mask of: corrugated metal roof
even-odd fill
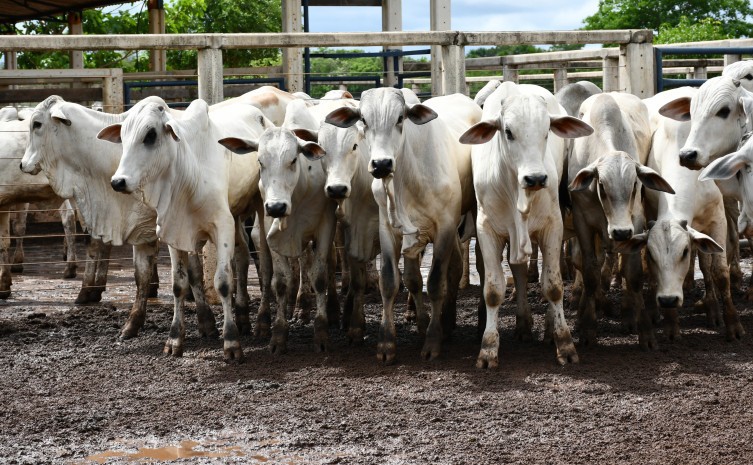
[[[18,22],[36,19],[44,19],[69,12],[117,4],[130,3],[122,0],[0,0],[0,24],[13,24]]]

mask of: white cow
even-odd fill
[[[289,326],[285,313],[287,307],[288,293],[294,282],[289,259],[302,257],[309,243],[313,241],[314,249],[310,262],[301,267],[307,270],[316,295],[317,312],[314,321],[314,346],[317,351],[326,351],[329,343],[329,313],[339,313],[339,308],[331,309],[337,298],[332,291],[328,293],[328,262],[335,229],[335,204],[324,195],[326,175],[319,160],[325,153],[317,143],[299,139],[296,134],[309,138],[314,138],[309,129],[317,127],[318,123],[309,112],[305,102],[289,103],[283,128],[269,128],[257,138],[239,137],[236,133],[217,141],[237,153],[257,151],[261,173],[260,187],[266,215],[265,226],[267,242],[272,253],[273,271],[272,285],[277,301],[277,312],[272,328],[271,351],[276,354],[286,352]]]
[[[690,122],[678,122],[660,115],[658,110],[668,102],[682,96],[692,97],[698,90],[686,87],[663,92],[644,101],[649,111],[653,134],[648,166],[656,170],[675,190],[675,195],[646,190],[646,201],[656,213],[656,223],[645,233],[637,235],[616,247],[623,252],[636,252],[643,247],[647,248],[647,260],[651,274],[650,287],[652,291],[650,306],[659,305],[665,312],[665,335],[671,340],[680,337],[677,313],[683,302],[683,282],[692,264],[691,244],[704,254],[699,257],[704,275],[706,294],[704,300],[710,324],[716,325],[719,312],[717,294],[721,297],[725,306],[724,316],[728,338],[739,339],[744,332],[731,299],[728,267],[718,243],[724,243],[726,231],[723,197],[719,189],[713,181],[699,179],[699,172],[681,168],[677,155],[690,131]],[[657,345],[653,329],[652,312],[646,311],[641,314],[638,322],[640,346],[645,349],[655,349]]]
[[[555,342],[558,362],[562,364],[579,361],[564,314],[562,281],[559,262],[563,231],[558,192],[566,146],[562,137],[583,137],[593,132],[586,123],[567,115],[551,93],[540,87],[504,82],[485,98],[482,121],[471,127],[461,138],[461,143],[476,144],[472,150],[473,178],[478,206],[476,229],[484,264],[483,293],[487,311],[486,324],[477,365],[480,369],[498,367],[499,334],[497,329],[499,308],[504,299],[506,282],[501,263],[504,244],[509,244],[509,266],[525,269],[531,250],[531,236],[537,241],[543,252],[543,274],[542,291],[549,305],[546,317],[545,341]],[[518,309],[516,321],[516,335],[531,339],[532,319],[529,306],[525,303],[526,291],[518,291]],[[548,138],[550,130],[559,137]]]
[[[327,196],[337,203],[336,216],[343,228],[345,253],[349,265],[350,277],[343,317],[343,327],[348,328],[348,338],[355,343],[361,343],[364,337],[365,319],[363,311],[368,263],[374,260],[379,251],[379,209],[373,195],[371,186],[374,180],[367,170],[370,154],[368,143],[364,135],[363,125],[359,123],[347,128],[342,128],[323,122],[327,114],[340,107],[358,108],[358,103],[353,100],[322,102],[310,110],[317,120],[322,122],[317,132],[312,135],[326,153],[321,162],[326,174],[324,190]]]
[[[214,285],[222,301],[223,315],[224,356],[226,360],[242,360],[243,354],[240,344],[238,327],[233,320],[231,287],[233,283],[232,258],[235,250],[236,230],[233,208],[242,208],[248,216],[253,213],[254,184],[258,179],[255,156],[237,157],[224,150],[214,142],[224,137],[226,132],[243,132],[248,136],[255,136],[272,123],[255,107],[247,104],[228,106],[210,116],[208,105],[202,100],[195,100],[183,114],[172,116],[162,98],[151,97],[140,102],[131,109],[123,123],[110,125],[99,133],[98,138],[123,143],[123,154],[111,182],[112,188],[120,192],[133,194],[157,213],[157,236],[170,246],[175,310],[169,337],[165,346],[165,354],[182,355],[185,334],[183,307],[192,270],[188,265],[188,252],[195,252],[200,242],[210,239],[216,247],[217,261]]]
[[[11,271],[21,272],[24,257],[22,243],[22,237],[25,233],[28,202],[41,202],[41,206],[59,206],[63,222],[66,246],[65,253],[66,266],[63,277],[72,278],[76,276],[75,221],[75,213],[72,207],[57,196],[50,186],[47,178],[30,176],[21,172],[18,167],[29,139],[28,120],[28,112],[18,112],[14,107],[0,109],[0,299],[6,299],[10,296],[12,283]],[[11,230],[16,238],[16,248],[12,257],[10,253]],[[15,221],[10,220],[16,215]]]
[[[619,93],[605,93],[591,96],[580,107],[583,120],[594,128],[594,135],[575,140],[572,153],[568,161],[568,176],[573,208],[573,221],[582,256],[584,288],[579,304],[579,329],[583,344],[596,344],[596,307],[609,308],[600,282],[600,254],[596,247],[605,247],[610,253],[614,242],[629,240],[635,232],[643,231],[645,222],[641,201],[641,184],[647,188],[673,193],[671,186],[653,170],[645,166],[650,148],[651,132],[647,109],[637,96]],[[622,304],[622,319],[627,328],[633,330],[636,326],[636,314],[640,315],[644,307],[642,295],[642,269],[639,255],[628,255],[622,259],[622,274],[626,280],[627,289]]]
[[[378,181],[373,184],[373,191],[380,210],[380,240],[382,264],[380,286],[384,307],[377,351],[377,358],[386,363],[393,363],[396,351],[396,336],[394,322],[394,302],[399,286],[398,260],[401,251],[404,258],[404,281],[417,306],[419,331],[426,338],[420,355],[427,359],[436,358],[440,353],[443,336],[448,336],[454,327],[456,294],[462,268],[457,230],[462,215],[473,207],[474,199],[470,166],[470,148],[458,142],[460,135],[481,118],[480,107],[467,97],[459,94],[433,98],[423,103],[407,106],[402,92],[392,88],[376,88],[363,92],[359,109],[344,107],[329,114],[325,122],[341,127],[349,127],[362,120],[371,152],[368,169]],[[433,258],[427,285],[431,308],[431,319],[427,318],[423,303],[419,256],[429,242],[433,242]]]

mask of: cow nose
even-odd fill
[[[126,189],[126,180],[123,178],[113,178],[111,181],[111,185],[114,190],[118,192],[124,192]]]
[[[657,300],[661,308],[673,308],[678,307],[679,303],[679,296],[657,296]]]
[[[372,173],[373,177],[377,179],[381,179],[387,176],[393,172],[393,160],[388,158],[386,159],[371,160]]]
[[[680,152],[679,156],[681,165],[688,168],[695,167],[697,164],[698,154],[698,150],[689,149],[691,150],[684,150]]]
[[[326,188],[326,192],[327,196],[333,199],[345,199],[348,195],[348,187],[344,185],[328,185]]]
[[[265,208],[268,215],[274,218],[279,218],[285,215],[287,209],[287,205],[283,202],[275,202],[271,203],[266,203]]]
[[[632,236],[632,230],[630,229],[614,229],[612,232],[612,238],[617,241],[624,241],[630,239]]]
[[[537,190],[546,187],[547,175],[529,175],[522,177],[525,185],[525,189],[530,189]]]

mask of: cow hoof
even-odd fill
[[[573,345],[572,351],[564,351],[558,350],[557,355],[557,361],[560,365],[564,366],[568,364],[575,364],[579,363],[579,359],[578,355]]]
[[[270,344],[270,350],[271,354],[276,355],[282,355],[287,353],[287,348],[286,341],[275,342],[271,341]]]
[[[358,346],[363,345],[364,341],[364,328],[350,327],[348,330],[347,334],[350,344]]]
[[[405,318],[405,322],[411,324],[416,322],[417,316],[415,309],[406,309],[404,316]]]
[[[514,335],[517,340],[521,342],[530,342],[533,340],[532,327],[532,319],[530,316],[527,318],[516,318],[516,326],[514,331]]]
[[[441,341],[434,339],[427,339],[421,351],[421,356],[424,360],[429,361],[434,360],[439,357],[441,350]]]
[[[240,335],[251,335],[251,324],[248,313],[247,309],[238,309],[236,306],[235,313],[235,321],[238,331]]]
[[[476,367],[479,369],[495,369],[499,367],[498,351],[498,347],[482,347],[476,362]]]
[[[9,298],[11,294],[11,291],[9,290],[5,291],[4,289],[4,291],[0,291],[0,299],[4,300]]]
[[[245,360],[243,352],[239,342],[237,341],[225,341],[224,354],[224,361],[227,363],[234,362],[241,363]]]
[[[597,346],[597,337],[595,328],[590,328],[592,329],[581,330],[580,341],[581,346],[586,347],[593,347]]]
[[[394,342],[380,342],[377,346],[377,359],[385,365],[390,365],[395,362],[396,354],[396,346]]]
[[[72,279],[76,278],[77,274],[77,267],[75,266],[67,266],[65,270],[63,275],[63,279]]]
[[[169,338],[167,341],[163,350],[163,355],[168,356],[181,357],[183,353],[183,349],[182,342],[177,339]]]
[[[11,272],[16,273],[22,273],[24,268],[23,264],[12,264],[11,267]]]
[[[260,340],[266,340],[270,338],[270,326],[268,322],[259,322],[257,319],[257,323],[254,329],[253,335],[255,339]]]
[[[328,326],[327,321],[322,318],[316,318],[314,322],[314,343],[315,351],[320,352],[326,352],[328,348],[329,341]]]
[[[727,327],[726,333],[726,337],[727,341],[740,341],[745,332],[740,322],[735,322],[737,323],[732,324]]]
[[[639,342],[640,348],[644,351],[654,351],[658,349],[658,344],[655,335],[653,331],[645,335],[644,333],[639,334]]]
[[[122,330],[120,335],[120,339],[123,340],[127,340],[133,338],[137,336],[139,331],[139,327],[135,327],[135,326],[128,323]]]
[[[150,284],[147,289],[147,298],[154,298],[158,297],[159,286],[158,284],[154,284],[154,285]]]
[[[198,328],[200,337],[204,339],[213,340],[219,339],[220,335],[219,331],[215,325],[211,324],[204,324],[206,325],[199,324]]]
[[[310,311],[301,307],[296,307],[292,315],[292,319],[295,321],[300,321],[304,324],[308,324],[310,321]]]
[[[666,336],[668,340],[673,342],[675,341],[679,341],[681,338],[679,327],[675,326],[668,326],[664,328],[665,336]]]
[[[272,354],[277,355],[287,353],[288,328],[281,325],[274,325],[276,326],[272,329],[272,333],[270,341],[270,350]]]

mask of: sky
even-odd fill
[[[578,0],[567,2],[559,0],[451,0],[451,29],[469,31],[573,30],[582,27],[584,18],[596,12],[598,7],[598,0]],[[362,32],[381,31],[381,9],[377,7],[310,7],[310,32]],[[430,0],[402,0],[403,31],[428,31],[430,23],[429,10]]]

